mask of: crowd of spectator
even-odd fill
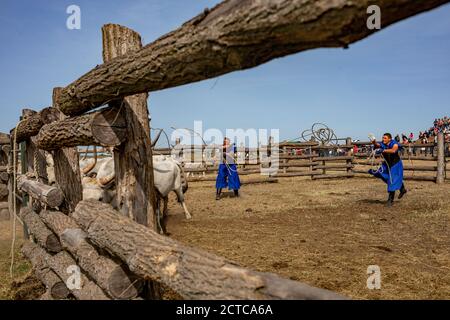
[[[395,139],[405,145],[409,143],[416,142],[425,144],[428,143],[435,143],[437,135],[441,132],[444,133],[445,138],[446,142],[450,142],[450,117],[446,116],[435,120],[434,119],[433,126],[428,129],[424,131],[420,131],[416,139],[412,132],[408,135],[402,134],[401,136],[399,135],[396,136]]]

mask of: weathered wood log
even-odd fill
[[[314,159],[314,161],[343,161],[351,160],[354,158],[351,156],[332,156],[326,157],[316,156],[312,159]]]
[[[34,136],[38,134],[43,125],[51,122],[56,120],[54,112],[51,107],[47,107],[49,108],[45,108],[39,112],[37,112],[30,110],[30,112],[27,112],[29,109],[25,109],[27,113],[22,119],[18,125],[15,129],[11,130],[11,138],[15,139],[13,138],[17,131],[17,143],[23,142],[29,138]]]
[[[46,260],[49,266],[66,284],[73,296],[79,300],[111,300],[102,290],[99,286],[92,281],[87,278],[81,271],[80,275],[80,287],[77,287],[73,282],[73,278],[75,278],[75,274],[70,272],[72,270],[77,267],[76,261],[70,256],[70,254],[64,251],[62,251],[50,258]]]
[[[321,173],[320,172],[310,171],[307,171],[303,172],[296,172],[278,173],[271,176],[274,177],[279,178],[286,177],[293,177],[308,176],[312,176],[321,175]]]
[[[242,185],[256,184],[263,183],[277,183],[278,181],[277,179],[271,178],[250,178],[246,179],[242,179],[241,182]],[[186,180],[189,182],[203,182],[216,181],[216,177],[214,176],[207,176],[203,177],[191,177]]]
[[[177,292],[186,299],[344,299],[340,295],[290,280],[284,279],[276,275],[256,272],[240,267],[225,259],[198,249],[188,247],[161,235],[120,215],[108,205],[95,201],[81,201],[72,215],[78,224],[88,233],[90,241],[114,254],[128,264],[130,270],[145,279],[151,279],[163,283]]]
[[[333,164],[331,165],[319,165],[314,167],[314,169],[325,169],[329,170],[338,169],[350,169],[354,167],[354,165],[350,164]]]
[[[290,0],[266,1],[238,0],[227,0],[185,23],[178,29],[162,37],[138,51],[116,59],[97,67],[64,89],[58,101],[61,111],[68,115],[80,114],[112,100],[136,94],[168,88],[216,77],[230,72],[254,67],[276,58],[311,49],[327,47],[345,47],[378,31],[367,28],[367,8],[374,2],[370,0],[351,1],[347,0],[336,1]],[[381,8],[383,29],[391,24],[424,11],[432,9],[448,2],[448,0],[430,0],[426,1],[406,0],[379,0],[376,4]]]
[[[128,139],[115,149],[114,157],[116,184],[116,196],[121,214],[129,217],[139,223],[147,226],[156,231],[157,226],[156,203],[156,197],[154,183],[153,163],[150,126],[149,119],[149,111],[147,105],[148,93],[137,94],[111,103],[124,109],[127,121],[127,127]],[[103,61],[107,62],[124,55],[142,49],[141,37],[137,32],[119,25],[109,24],[102,27],[103,51]],[[155,300],[161,298],[159,285],[155,283],[148,283],[148,298]]]
[[[38,179],[38,181],[43,183],[48,184],[47,169],[46,160],[45,156],[44,151],[40,150],[36,147],[35,140],[35,136],[26,138],[23,142],[25,143],[25,156],[26,160],[24,164],[26,167],[26,172],[34,175],[34,177]],[[22,112],[22,118],[25,119],[35,116],[38,112],[28,109],[24,109]],[[31,200],[29,204],[30,206],[32,201]]]
[[[121,213],[141,224],[146,225],[153,229],[157,227],[155,210],[156,204],[156,197],[154,189],[153,164],[150,135],[149,114],[147,103],[148,93],[132,96],[113,103],[120,106],[124,109],[127,121],[128,140],[115,149],[114,155],[117,197]],[[103,61],[108,62],[123,55],[135,52],[142,48],[141,38],[139,34],[132,30],[119,25],[109,24],[102,27],[103,47]]]
[[[80,229],[76,222],[68,216],[56,211],[43,211],[40,216],[46,225],[54,232],[58,235],[64,248],[68,251],[75,257],[78,264],[95,282],[99,286],[114,299],[122,299],[127,300],[137,298],[142,291],[143,281],[130,273],[125,265],[120,265],[108,258],[99,254],[95,248],[88,242],[86,233]]]
[[[20,211],[19,216],[26,225],[29,231],[33,236],[38,244],[42,247],[46,248],[48,252],[56,253],[61,251],[62,247],[60,242],[57,236],[51,231],[47,227],[38,215],[28,208],[22,208]]]
[[[62,204],[64,200],[64,196],[60,188],[53,186],[49,186],[37,181],[29,179],[25,175],[21,175],[17,177],[17,186],[20,191],[27,193],[32,197],[38,200],[43,202],[52,208],[58,207]]]
[[[9,145],[10,143],[10,135],[9,135],[5,133],[0,133],[0,146],[1,144],[3,148],[3,145]]]
[[[26,258],[30,261],[37,277],[45,286],[48,292],[47,299],[63,299],[67,298],[70,293],[65,284],[48,266],[47,261],[51,259],[51,257],[45,250],[41,248],[37,245],[28,241],[24,243],[21,251]]]
[[[9,193],[8,186],[2,183],[0,183],[0,199],[2,199],[7,196],[8,196]],[[4,182],[3,177],[1,178],[2,182]],[[8,179],[8,175],[7,174],[6,179]],[[1,175],[0,173],[0,176],[2,176],[3,172]]]
[[[404,178],[404,180],[424,181],[429,181],[436,182],[436,176],[415,176],[405,175]]]
[[[36,144],[41,149],[49,151],[63,148],[80,146],[85,145],[95,145],[109,147],[120,145],[126,138],[126,124],[124,114],[120,108],[105,108],[101,110],[77,117],[69,118],[44,125],[37,136]]]
[[[79,164],[79,156],[77,148],[64,148],[53,151],[54,170],[56,183],[59,185],[64,195],[64,201],[60,208],[64,213],[68,213],[74,210],[77,204],[82,198],[82,193],[81,174]],[[65,116],[58,110],[56,110],[55,102],[62,88],[54,88],[53,93],[53,105],[60,120],[64,120]]]
[[[406,171],[428,171],[433,172],[437,171],[437,166],[433,165],[427,166],[406,165],[404,163],[403,168]],[[372,165],[371,163],[356,163],[356,165],[361,166],[372,166]],[[373,165],[381,165],[380,164],[382,163],[374,163]]]
[[[6,202],[0,202],[0,221],[10,220],[11,219],[11,215],[9,209],[9,204]]]
[[[11,152],[11,148],[10,144],[4,144],[6,145],[2,145],[1,148],[3,152],[7,155]]]
[[[439,131],[437,138],[437,170],[436,183],[439,184],[443,184],[445,180],[446,174],[445,150],[445,138],[443,133]]]
[[[354,177],[354,173],[345,173],[343,174],[325,174],[315,175],[311,178],[314,180],[319,179],[331,179],[348,178],[352,178]]]
[[[40,296],[38,300],[45,301],[57,300],[52,297],[50,289],[49,291],[48,289],[45,293]]]
[[[6,172],[0,172],[0,182],[3,183],[7,183],[9,179],[9,174]],[[1,191],[0,193],[1,195]]]

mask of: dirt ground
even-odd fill
[[[308,178],[280,178],[279,183],[247,185],[242,188],[240,198],[226,197],[216,202],[213,182],[192,182],[186,198],[194,217],[193,221],[186,221],[180,207],[171,198],[168,227],[172,238],[223,256],[244,266],[260,271],[271,272],[318,287],[335,291],[354,299],[450,299],[450,182],[441,187],[431,182],[406,182],[409,193],[391,208],[384,206],[387,196],[385,184],[373,178],[358,178],[338,180],[320,180],[312,181]],[[367,288],[367,270],[369,265],[378,265],[381,270],[381,290],[371,290]]]
[[[386,186],[375,178],[357,178],[352,179],[312,181],[308,178],[284,178],[275,183],[243,186],[240,199],[225,195],[220,201],[215,201],[214,182],[201,182],[191,183],[187,195],[187,203],[195,219],[186,222],[181,208],[171,195],[168,229],[172,237],[185,243],[221,255],[242,265],[260,271],[274,273],[315,286],[335,291],[354,299],[450,299],[450,182],[442,186],[429,182],[406,182],[409,193],[391,208],[385,207]],[[17,225],[17,233],[14,278],[9,276],[11,237],[11,226],[9,222],[0,222],[0,299],[29,299],[43,294],[43,288],[30,274],[30,265],[20,256],[19,249],[23,240],[21,225]],[[366,289],[368,265],[378,265],[381,269],[381,290]],[[244,176],[243,181],[256,176]]]

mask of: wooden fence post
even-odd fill
[[[62,191],[65,198],[60,210],[67,214],[73,211],[78,203],[82,200],[82,193],[81,174],[79,164],[79,158],[78,149],[76,148],[64,148],[56,150],[53,153],[55,175],[55,179]],[[63,113],[59,111],[56,100],[62,88],[54,88],[53,93],[53,100],[54,112],[59,113],[59,119],[63,121],[66,117]]]
[[[352,165],[353,159],[353,158],[349,160],[346,160],[346,164],[348,165],[347,169],[347,173],[349,174],[352,173],[353,169],[350,166]],[[351,137],[347,137],[346,140],[346,147],[350,146],[352,145],[352,141]],[[347,154],[347,156],[353,156],[352,149],[353,148],[349,148]]]
[[[445,163],[445,144],[444,133],[440,132],[437,137],[437,174],[436,183],[439,184],[443,184],[445,179],[446,172]]]
[[[127,139],[120,146],[115,148],[114,154],[117,200],[120,212],[140,224],[147,226],[157,232],[156,197],[154,186],[154,180],[149,113],[147,103],[148,93],[133,95],[109,104],[124,109],[127,125]],[[142,48],[141,37],[137,32],[122,26],[113,24],[109,24],[102,27],[103,45],[103,58],[105,63],[116,57],[138,50]],[[147,285],[148,290],[147,295],[150,299],[161,299],[161,288],[157,282],[149,281]]]
[[[26,142],[21,142],[19,146],[20,146],[20,154],[21,172],[24,176],[27,173],[28,169],[28,165],[27,160],[28,162],[27,153],[27,147]],[[22,196],[21,207],[27,207],[29,202],[30,198],[28,194],[23,194]],[[28,228],[25,222],[23,224],[23,235],[25,239],[29,239],[29,235]],[[23,109],[22,114],[20,120],[23,120],[26,115],[25,109],[24,111]],[[17,212],[16,212],[18,215],[18,208],[16,206]]]
[[[119,210],[122,214],[131,218],[137,222],[156,230],[156,200],[154,188],[153,165],[150,135],[149,114],[147,103],[148,94],[146,93],[127,97],[121,100],[110,103],[124,109],[127,121],[128,139],[115,149],[114,156],[116,174],[117,196]],[[123,26],[112,24],[108,24],[102,27],[103,43],[103,58],[105,63],[119,56],[142,49],[141,36],[136,32]]]

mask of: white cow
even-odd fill
[[[153,156],[154,179],[154,183],[160,197],[159,197],[158,201],[162,198],[164,201],[164,208],[162,214],[164,218],[167,212],[168,195],[173,191],[176,193],[178,201],[181,203],[185,213],[186,219],[191,219],[192,217],[185,203],[184,195],[189,187],[182,167],[180,163],[169,156]]]
[[[116,194],[115,190],[111,189],[102,188],[99,184],[96,178],[84,177],[82,180],[83,196],[83,200],[95,200],[110,204],[116,209],[118,208],[116,198]]]
[[[160,207],[161,200],[163,200],[163,208],[159,217],[159,222],[163,232],[166,233],[166,224],[168,205],[168,196],[172,191],[176,193],[178,200],[183,208],[187,220],[192,218],[192,217],[185,203],[184,193],[188,190],[188,186],[183,169],[180,163],[169,156],[154,156],[153,159],[155,189],[157,190],[158,210]],[[83,199],[92,199],[101,201],[112,204],[117,209],[117,198],[112,195],[116,192],[110,189],[114,183],[115,177],[114,162],[114,158],[104,158],[102,161],[95,178],[89,178],[87,177],[83,179]]]

